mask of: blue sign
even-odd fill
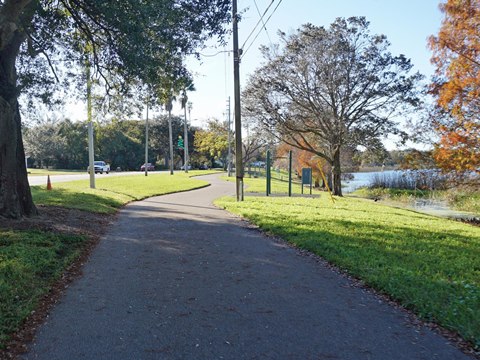
[[[302,185],[310,185],[312,181],[312,169],[310,168],[302,168]]]

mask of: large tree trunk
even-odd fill
[[[25,155],[21,132],[21,123],[18,100],[17,77],[15,63],[21,43],[24,41],[24,35],[11,23],[2,23],[0,27],[0,32],[2,42],[0,52],[0,217],[17,218],[38,214],[33,203],[25,163]]]
[[[340,150],[339,148],[334,152],[333,156],[332,171],[332,188],[333,194],[339,196],[343,196],[342,194],[341,181],[341,176],[340,155]]]

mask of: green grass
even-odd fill
[[[71,170],[51,169],[37,169],[29,168],[27,169],[29,177],[30,176],[36,176],[57,175],[66,175],[84,173],[87,171],[85,170]]]
[[[4,348],[11,334],[36,307],[39,300],[59,278],[63,272],[78,256],[88,243],[85,237],[37,231],[24,231],[0,229],[0,349]],[[191,171],[187,174],[178,171],[172,176],[168,174],[151,174],[147,177],[140,175],[96,178],[96,189],[89,189],[89,181],[77,181],[54,184],[53,190],[47,191],[45,186],[32,186],[32,193],[36,204],[51,205],[101,213],[114,213],[119,207],[131,201],[157,195],[188,190],[205,186],[207,182],[191,178],[200,175],[213,173],[216,171]]]
[[[478,348],[480,344],[480,271],[480,228],[411,211],[384,206],[364,199],[348,198],[337,198],[334,206],[329,202],[327,194],[319,198],[246,197],[245,202],[237,202],[231,198],[222,198],[215,203],[248,219],[267,232],[277,235],[299,247],[313,252],[361,279],[374,288],[389,295],[425,319],[434,321],[449,329],[456,331]]]
[[[52,283],[59,278],[65,269],[79,254],[86,242],[84,237],[32,231],[16,231],[0,230],[0,348],[4,347],[9,336],[36,307],[39,300],[49,289]]]
[[[266,178],[264,177],[254,178],[244,177],[245,192],[256,193],[266,193]],[[271,190],[271,194],[288,194],[288,175],[283,180],[273,177],[272,173]],[[301,185],[297,182],[292,182],[292,194],[301,194]],[[224,176],[222,179],[233,182],[237,181],[234,176],[230,177]],[[304,185],[304,194],[309,194],[310,189],[309,186]],[[312,193],[318,193],[318,191],[312,188]]]
[[[105,213],[113,213],[120,207],[129,202],[142,199],[153,196],[189,190],[206,186],[207,182],[196,179],[192,177],[206,174],[215,173],[211,171],[191,171],[187,174],[181,172],[177,172],[173,175],[165,173],[144,175],[140,174],[129,176],[108,177],[96,178],[95,189],[90,189],[89,180],[81,180],[54,184],[53,189],[49,191],[46,190],[46,186],[32,186],[32,195],[35,203],[43,205],[59,206],[67,208],[73,208],[92,212]]]
[[[452,207],[458,210],[471,212],[476,214],[480,214],[480,191],[455,190],[451,190],[447,192],[446,197],[450,204],[452,204]]]

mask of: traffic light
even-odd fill
[[[184,149],[184,141],[182,137],[183,136],[178,136],[178,139],[177,144],[178,148],[183,149]]]

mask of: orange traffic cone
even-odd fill
[[[49,175],[47,175],[47,190],[51,190],[52,188],[52,187]]]

